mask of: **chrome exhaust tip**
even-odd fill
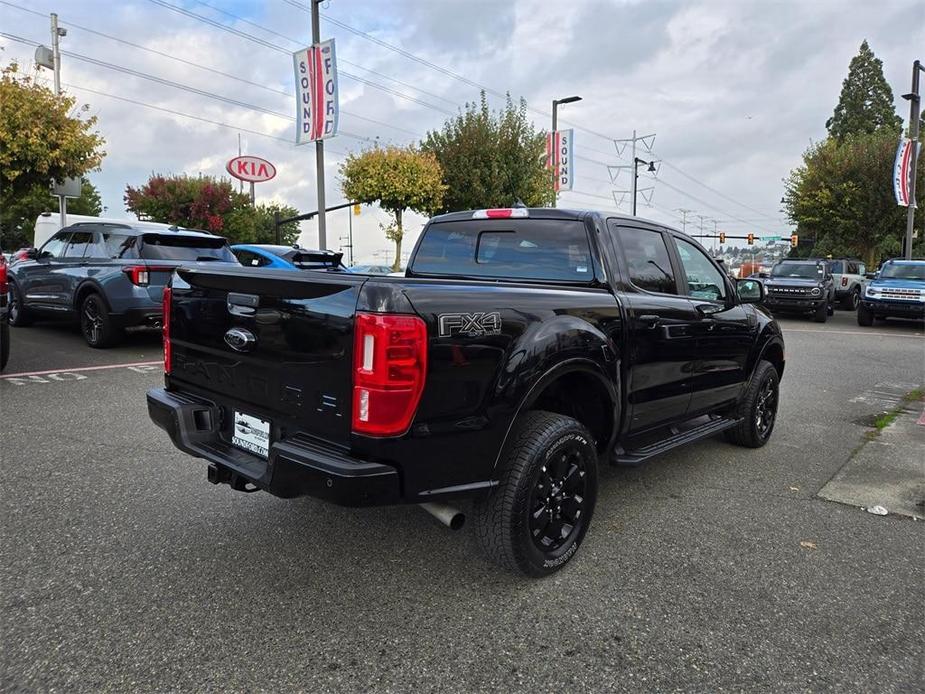
[[[419,506],[429,513],[443,524],[452,530],[458,530],[462,528],[465,523],[465,514],[455,507],[440,503],[429,503],[421,503]]]

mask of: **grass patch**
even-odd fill
[[[903,401],[908,403],[915,402],[925,399],[925,387],[920,387],[912,390],[903,396]]]
[[[890,425],[896,420],[903,408],[901,407],[897,407],[890,411],[883,413],[875,418],[874,423],[874,427],[879,431]]]

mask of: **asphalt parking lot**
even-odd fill
[[[925,524],[892,515],[882,517],[815,497],[864,438],[864,422],[890,397],[925,383],[925,341],[922,324],[895,322],[859,329],[852,314],[840,311],[826,325],[783,319],[788,356],[777,429],[768,446],[751,452],[715,439],[659,458],[638,469],[605,468],[596,516],[578,559],[549,580],[528,581],[502,573],[478,556],[469,528],[452,534],[415,507],[348,510],[309,499],[286,501],[263,494],[244,495],[206,483],[205,464],[179,453],[147,417],[143,392],[161,381],[159,336],[141,333],[113,351],[90,351],[74,329],[49,324],[13,330],[12,358],[0,386],[0,456],[2,460],[2,657],[0,685],[5,690],[159,691],[196,690],[640,691],[794,690],[922,691],[925,644],[923,551]]]

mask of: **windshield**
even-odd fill
[[[191,236],[172,234],[144,234],[141,255],[142,259],[155,260],[198,261],[217,261],[238,263],[227,244],[225,239],[221,237]]]
[[[432,274],[482,277],[590,282],[594,276],[587,233],[583,222],[572,220],[499,219],[495,220],[470,220],[435,223],[428,227],[417,251],[411,268],[413,272]]]
[[[900,279],[925,281],[925,263],[920,264],[904,263],[890,263],[884,265],[880,272],[880,278]]]
[[[786,278],[821,279],[824,274],[823,267],[819,265],[804,263],[782,263],[773,267],[771,273],[771,277]]]

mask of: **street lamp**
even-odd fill
[[[573,103],[582,100],[582,97],[575,95],[560,99],[556,99],[552,100],[552,134],[553,142],[555,142],[555,134],[557,130],[557,114],[558,106],[561,104]],[[556,200],[555,183],[558,172],[554,166],[551,166],[552,170],[554,198],[553,197],[552,207],[556,207]],[[553,151],[553,162],[555,159],[555,154]]]
[[[655,161],[647,161],[637,157],[634,157],[633,187],[632,194],[632,215],[636,217],[637,202],[638,166],[641,164],[648,165],[648,171],[654,173],[656,170]]]

